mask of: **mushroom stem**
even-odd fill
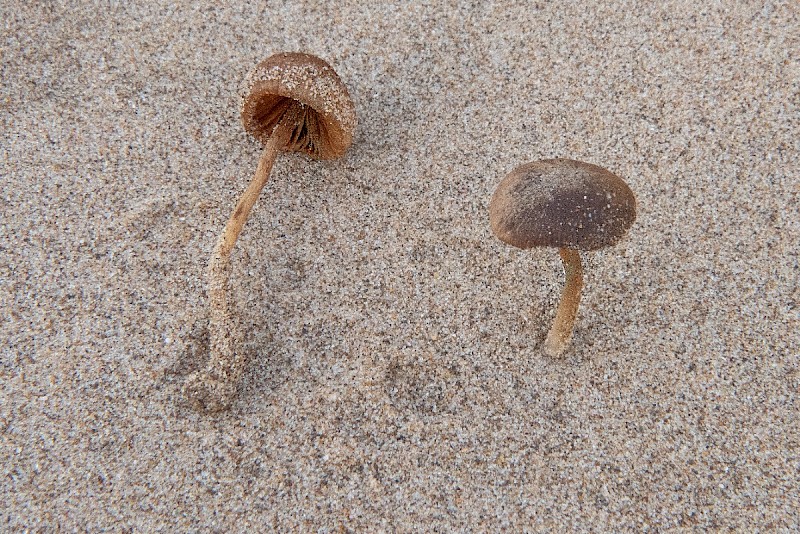
[[[565,269],[565,284],[555,318],[544,344],[544,351],[548,356],[557,357],[563,353],[570,341],[580,301],[583,282],[583,276],[580,256],[578,250],[567,248],[560,248],[559,252]]]
[[[267,182],[277,156],[289,142],[303,112],[301,104],[289,108],[275,128],[272,135],[266,144],[253,178],[243,193],[217,242],[208,264],[207,273],[208,280],[207,293],[209,304],[209,343],[210,357],[205,369],[194,374],[187,381],[184,390],[189,400],[198,407],[211,412],[224,410],[229,407],[234,397],[237,383],[247,363],[244,352],[235,350],[242,340],[239,322],[230,309],[228,298],[231,253],[251,210]]]
[[[257,168],[251,181],[241,196],[227,223],[223,233],[218,240],[212,259],[218,257],[228,260],[232,250],[250,213],[262,190],[268,181],[270,173],[280,149],[280,141],[273,138],[266,145],[259,161]]]

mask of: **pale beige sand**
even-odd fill
[[[800,317],[800,164],[800,8],[797,2],[621,2],[455,3],[435,2],[401,8],[369,2],[253,2],[222,9],[181,2],[36,2],[2,1],[2,158],[0,422],[0,531],[123,531],[424,531],[717,529],[800,529]],[[248,70],[273,51],[310,51],[330,61],[352,92],[360,122],[346,159],[319,163],[297,155],[280,158],[234,254],[233,285],[252,360],[232,411],[212,417],[191,411],[179,392],[187,375],[204,364],[204,264],[233,205],[255,168],[261,147],[240,128],[237,91]],[[585,256],[587,276],[573,347],[562,361],[543,357],[540,345],[553,317],[563,278],[556,250],[523,252],[504,245],[489,232],[486,205],[497,182],[519,163],[559,155],[603,165],[626,179],[639,200],[639,219],[619,246]]]

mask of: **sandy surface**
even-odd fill
[[[797,2],[650,2],[501,3],[433,2],[402,8],[368,2],[256,2],[220,9],[184,2],[2,2],[0,326],[0,530],[358,531],[645,530],[726,528],[800,530],[800,265],[800,9]],[[233,255],[234,305],[248,331],[243,349],[252,358],[231,411],[213,416],[194,412],[180,393],[188,374],[206,364],[205,264],[219,232],[256,166],[261,147],[240,128],[237,92],[249,69],[270,53],[287,50],[312,52],[330,61],[351,91],[360,124],[346,158],[324,163],[293,155],[280,158]],[[639,219],[618,246],[585,255],[586,282],[572,349],[558,361],[540,351],[559,296],[564,274],[555,250],[520,251],[500,243],[488,229],[487,202],[502,177],[521,162],[564,156],[603,165],[625,178],[638,197]]]

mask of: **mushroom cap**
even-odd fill
[[[633,192],[622,179],[605,169],[595,165],[568,159],[549,159],[521,165],[506,176],[495,190],[489,206],[490,223],[492,230],[500,240],[523,249],[542,246],[588,250],[593,250],[614,244],[622,238],[636,217],[636,202]]]
[[[280,53],[271,56],[257,65],[248,75],[242,97],[241,117],[244,129],[263,144],[267,143],[280,120],[295,102],[301,104],[304,112],[301,124],[297,124],[291,140],[284,150],[304,152],[317,159],[330,159],[342,156],[351,143],[356,124],[355,108],[346,87],[330,65],[318,57],[303,53]]]

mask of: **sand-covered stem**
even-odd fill
[[[214,248],[207,267],[207,294],[209,306],[209,359],[205,369],[190,376],[184,387],[187,398],[199,409],[206,411],[220,411],[229,407],[235,395],[237,384],[248,362],[241,348],[243,337],[239,320],[231,308],[229,300],[230,259],[232,251],[253,206],[267,182],[276,157],[291,135],[297,120],[296,114],[303,112],[298,105],[298,110],[288,113],[284,120],[276,127],[273,137],[266,144],[254,176],[238,202]]]

